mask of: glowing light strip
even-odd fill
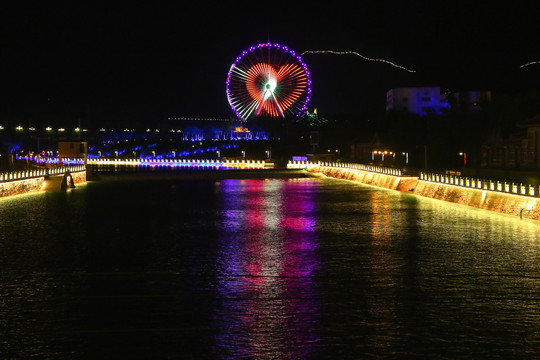
[[[271,92],[271,96],[272,96],[278,109],[281,116],[282,117],[284,118],[285,116],[281,107],[273,92]]]
[[[353,51],[345,51],[339,52],[341,51],[325,50],[316,50],[314,51],[304,51],[301,55],[308,54],[323,54],[346,55],[355,55],[367,61],[378,62],[382,62],[397,68],[403,70],[413,73],[417,70],[412,70],[405,67],[384,59],[372,58],[367,57],[357,52]]]
[[[531,62],[521,65],[520,68],[523,68],[528,66],[540,64],[540,61],[535,61]]]
[[[56,164],[60,162],[59,158],[48,157],[26,156],[21,156],[17,155],[16,158],[18,160],[27,160],[39,163]],[[62,160],[61,160],[63,164],[73,164],[80,165],[84,164],[84,159],[80,158],[62,158]]]
[[[122,166],[145,167],[149,166],[158,167],[189,168],[215,168],[216,170],[237,169],[264,169],[268,165],[264,161],[246,160],[237,161],[227,160],[223,161],[217,160],[186,160],[144,159],[89,159],[87,164],[94,165],[109,165]]]

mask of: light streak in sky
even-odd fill
[[[373,58],[367,57],[357,52],[353,51],[344,51],[322,50],[315,50],[313,51],[305,51],[300,55],[311,54],[323,54],[346,55],[355,55],[367,61],[378,62],[385,63],[397,68],[403,70],[413,73],[417,70],[412,70],[405,67],[384,59]]]
[[[521,65],[520,68],[522,68],[532,65],[540,64],[540,61],[535,61],[531,62]]]

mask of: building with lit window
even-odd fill
[[[446,91],[443,94],[440,87],[408,87],[406,88],[394,88],[389,90],[386,95],[386,111],[406,112],[422,116],[429,115],[444,115],[445,110],[453,108],[465,108],[469,110],[475,110],[481,108],[482,103],[491,101],[491,91],[460,91],[456,92]]]
[[[411,113],[423,116],[432,114],[435,115],[442,115],[442,109],[448,107],[449,104],[441,102],[441,92],[440,87],[409,87],[407,88],[395,88],[388,90],[386,98],[386,111],[394,111]]]

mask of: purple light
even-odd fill
[[[241,56],[237,57],[232,65],[231,65],[229,73],[227,74],[226,89],[227,98],[232,109],[236,116],[237,117],[245,120],[251,115],[251,111],[246,110],[247,106],[245,102],[246,97],[238,98],[237,94],[233,94],[231,90],[231,79],[236,68],[240,68],[239,63],[240,65],[247,55],[258,49],[266,47],[273,48],[290,55],[291,57],[295,59],[302,68],[307,78],[307,85],[305,89],[305,94],[295,101],[297,101],[297,105],[289,107],[286,111],[293,114],[298,117],[306,111],[310,98],[312,92],[311,88],[312,84],[310,72],[300,56],[293,50],[291,50],[286,46],[275,43],[273,44],[269,42],[267,43],[261,43],[255,46],[251,46],[247,51],[243,51]]]

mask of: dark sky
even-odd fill
[[[11,5],[2,4],[0,11],[1,115],[3,119],[37,121],[51,113],[67,119],[92,117],[99,122],[129,119],[155,121],[171,116],[196,116],[229,117],[231,113],[225,94],[225,80],[231,64],[242,51],[253,45],[270,40],[290,47],[301,53],[307,50],[355,51],[369,57],[385,59],[418,71],[413,75],[385,64],[368,62],[352,55],[305,54],[303,58],[311,72],[313,83],[312,105],[322,114],[384,110],[385,93],[390,87],[430,85],[458,90],[475,89],[500,89],[538,85],[540,64],[520,69],[521,64],[540,60],[540,16],[532,1],[414,1],[358,1],[356,7],[345,7],[336,2],[324,7],[304,7],[273,3],[265,8],[236,6],[186,6],[184,2],[132,2],[115,5],[111,2],[73,1],[60,6],[52,2],[15,2]]]

